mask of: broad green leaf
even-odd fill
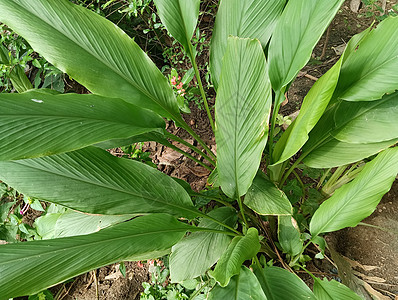
[[[232,276],[239,274],[243,262],[254,257],[260,249],[259,237],[257,229],[253,228],[249,228],[245,236],[239,236],[234,238],[218,262],[214,270],[209,272],[210,276],[217,280],[218,283],[223,287],[228,285]]]
[[[299,0],[289,0],[277,24],[270,43],[269,52],[269,74],[273,89],[276,91],[280,90],[293,80],[299,71],[307,63],[311,56],[313,49],[324,32],[334,17],[344,0],[330,0],[326,1],[312,0],[305,1]]]
[[[215,264],[225,251],[231,241],[231,237],[223,234],[207,232],[196,232],[186,237],[177,244],[173,246],[169,261],[170,267],[170,274],[172,282],[181,282],[188,279],[192,279],[204,274],[211,266]],[[237,217],[236,211],[228,206],[213,210],[208,215],[232,227],[235,225]],[[225,230],[224,227],[208,219],[202,219],[198,226],[201,227],[210,228],[218,230]]]
[[[307,95],[304,99],[298,116],[294,122],[287,129],[277,143],[273,151],[273,160],[275,165],[287,160],[299,151],[301,147],[305,144],[309,137],[309,133],[315,126],[322,116],[330,102],[338,81],[342,63],[352,54],[369,32],[371,28],[369,27],[368,29],[356,35],[350,39],[342,56],[334,66],[314,84]]]
[[[182,44],[187,53],[189,53],[191,42],[192,37],[197,24],[199,14],[200,0],[154,0],[156,6],[158,10],[159,16],[162,22],[166,27],[170,34],[178,41]]]
[[[369,102],[363,101],[359,102],[337,101],[331,105],[311,132],[309,139],[303,148],[303,152],[306,157],[303,162],[311,166],[318,165],[323,168],[326,165],[336,166],[360,160],[380,151],[395,143],[398,138],[398,132],[395,125],[398,116],[396,112],[398,108],[398,91],[392,94],[384,96],[382,99]],[[336,155],[329,156],[331,161],[327,163],[326,156],[333,151],[336,151]],[[341,144],[333,136],[338,137],[342,139]],[[332,164],[333,161],[338,164]],[[341,161],[337,160],[340,157]]]
[[[148,57],[130,37],[114,24],[90,10],[66,0],[0,0],[0,21],[9,26],[28,41],[30,45],[56,67],[69,75],[94,93],[115,98],[121,98],[138,106],[152,110],[166,117],[181,120],[176,99],[167,80]]]
[[[216,101],[216,127],[215,134],[217,145],[217,165],[219,177],[219,182],[224,193],[232,198],[244,195],[251,185],[259,166],[263,150],[265,146],[268,134],[268,125],[271,103],[271,89],[266,70],[266,60],[259,41],[229,37],[227,51],[224,57],[220,83]]]
[[[219,6],[212,36],[210,54],[210,69],[212,77],[212,82],[216,89],[218,88],[222,66],[222,60],[227,48],[228,35],[244,38],[258,39],[261,43],[262,47],[265,48],[275,28],[278,19],[281,14],[287,0],[264,0],[260,1],[254,0],[221,0]]]
[[[388,192],[398,172],[398,148],[391,148],[380,153],[375,159],[368,163],[357,177],[351,182],[336,190],[332,197],[326,200],[315,213],[310,223],[310,231],[313,236],[319,235],[321,233],[335,231],[347,227],[353,227],[373,212],[383,195]]]
[[[306,284],[296,275],[284,269],[277,267],[267,267],[263,269],[254,271],[256,276],[259,281],[268,300],[318,300]]]
[[[35,220],[34,225],[36,231],[41,238],[42,239],[50,239],[54,238],[54,232],[56,223],[58,219],[62,214],[60,213],[48,213],[42,216],[41,216]]]
[[[149,252],[166,250],[179,241],[191,226],[185,224],[168,215],[162,214],[157,214],[137,218],[131,221],[122,223],[89,235],[13,244],[0,245],[0,287],[2,299],[6,299],[36,293],[46,288],[93,269],[124,260],[133,255],[144,255]]]
[[[336,300],[334,299],[343,300],[361,300],[362,298],[360,297],[350,289],[346,286],[334,280],[329,281],[325,278],[322,280],[318,278],[315,278],[314,285],[314,293],[319,300]]]
[[[96,232],[110,226],[132,219],[136,215],[121,215],[117,216],[113,215],[90,215],[71,210],[67,210],[66,212],[60,215],[56,222],[54,229],[54,238],[68,237],[69,236],[84,235]]]
[[[293,123],[288,128],[276,144],[273,153],[273,158],[274,164],[282,163],[297,153],[309,138],[309,133],[319,120],[329,103],[332,96],[338,80],[341,66],[342,58],[340,58],[336,64],[314,84],[304,99],[299,114]]]
[[[334,97],[350,101],[368,101],[380,99],[386,93],[391,93],[398,89],[398,75],[396,71],[398,67],[398,41],[395,36],[398,30],[398,17],[391,17],[386,19],[381,23],[365,37],[357,49],[344,62],[341,71],[340,79],[335,92]]]
[[[37,91],[30,91],[22,94],[0,94],[1,109],[0,114],[0,160],[12,160],[45,156],[75,150],[99,142],[115,138],[125,138],[135,135],[139,135],[151,131],[164,128],[165,124],[162,118],[153,112],[143,109],[119,99],[101,97],[94,95],[65,94],[53,95]]]
[[[72,152],[40,158],[6,162],[0,162],[0,178],[22,193],[46,201],[56,203],[75,210],[92,214],[118,215],[142,213],[168,213],[180,217],[193,218],[202,214],[195,209],[189,196],[183,188],[171,178],[157,170],[140,162],[116,157],[101,149],[93,147],[89,147]]]
[[[211,291],[208,299],[213,300],[219,300],[223,299],[234,300],[266,300],[267,298],[264,293],[259,282],[256,277],[251,270],[244,266],[242,266],[239,274],[232,277],[229,283],[226,287],[221,287],[218,285],[213,289]]]
[[[292,207],[290,202],[284,192],[277,188],[262,172],[258,172],[254,179],[252,184],[247,193],[244,200],[244,204],[253,210],[257,213],[263,215],[292,215]]]
[[[284,252],[289,254],[290,256],[294,256],[299,254],[303,247],[303,242],[300,237],[301,235],[299,230],[295,219],[291,216],[278,216],[278,240]]]
[[[314,168],[329,168],[341,166],[356,162],[368,157],[369,157],[398,143],[398,138],[388,141],[375,143],[357,144],[352,144],[339,141],[333,138],[332,138],[317,148],[302,160],[308,166]]]
[[[343,142],[351,143],[355,144],[360,143],[374,143],[387,141],[398,137],[398,92],[384,97],[380,100],[367,102],[354,102],[354,103],[343,101],[339,106],[335,114],[335,119],[336,129],[330,133],[334,138]]]

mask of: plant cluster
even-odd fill
[[[220,0],[212,37],[209,66],[212,84],[217,93],[213,120],[197,62],[197,49],[192,42],[199,15],[200,0],[154,0],[162,23],[181,46],[191,62],[194,76],[217,143],[216,154],[182,118],[178,96],[189,90],[177,71],[166,78],[135,41],[114,24],[99,15],[66,0],[0,0],[0,20],[26,39],[33,48],[50,62],[91,91],[91,95],[64,94],[44,89],[1,94],[0,179],[32,199],[40,199],[52,203],[44,218],[53,222],[43,240],[38,240],[0,245],[0,299],[38,293],[48,287],[95,268],[120,261],[141,261],[169,255],[170,281],[177,284],[202,277],[208,299],[361,299],[352,290],[337,281],[317,278],[306,269],[306,262],[312,258],[304,250],[315,244],[318,259],[325,255],[326,244],[323,234],[358,224],[373,212],[381,198],[390,188],[398,172],[397,91],[398,40],[392,38],[398,29],[398,17],[391,17],[353,37],[335,65],[315,83],[303,101],[299,115],[284,132],[277,132],[278,112],[292,81],[310,58],[313,49],[344,1],[340,0],[277,0]],[[211,172],[207,191],[195,193],[186,182],[168,176],[141,161],[115,157],[104,150],[147,141],[154,141],[176,150]],[[172,120],[195,139],[198,147],[166,131],[164,118]],[[294,273],[300,269],[309,273],[314,281],[313,291]],[[191,149],[194,156],[170,142],[175,141]],[[309,184],[302,179],[307,176],[316,182]]]

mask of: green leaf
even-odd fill
[[[388,141],[376,143],[356,144],[341,142],[335,139],[332,139],[317,148],[304,158],[303,162],[308,166],[314,168],[329,168],[341,166],[356,162],[368,157],[369,157],[398,143],[398,139],[395,139]]]
[[[232,37],[228,38],[228,48],[223,60],[223,66],[220,84],[216,101],[216,127],[215,134],[217,145],[217,165],[219,177],[219,182],[224,193],[232,198],[244,195],[251,185],[260,164],[262,153],[265,146],[268,134],[268,125],[271,103],[271,89],[266,70],[266,60],[260,44],[257,40],[242,39]]]
[[[271,182],[262,172],[258,172],[255,178],[254,178],[252,186],[249,189],[246,195],[244,200],[244,204],[257,213],[263,215],[292,215],[292,207],[290,202],[286,195]]]
[[[260,270],[256,269],[255,274],[259,281],[268,300],[293,300],[291,299],[300,300],[317,300],[315,296],[306,284],[296,275],[284,269],[276,267],[267,267]]]
[[[259,237],[257,229],[253,228],[249,228],[245,236],[239,236],[234,238],[218,262],[214,270],[213,271],[209,271],[209,275],[216,279],[219,284],[223,287],[227,286],[232,276],[239,274],[243,262],[254,257],[260,249]]]
[[[398,75],[396,71],[398,67],[398,41],[395,34],[398,30],[398,17],[390,17],[381,22],[376,29],[372,30],[363,40],[356,50],[344,61],[341,72],[340,79],[335,92],[334,97],[350,101],[368,101],[380,99],[386,93],[391,93],[398,89]]]
[[[152,110],[166,117],[181,121],[177,102],[168,81],[149,58],[130,37],[114,24],[90,10],[66,0],[51,1],[45,0],[0,0],[0,21],[6,24],[27,40],[32,47],[56,67],[69,75],[94,93],[115,98],[121,98],[138,106]]]
[[[226,50],[229,35],[245,38],[258,39],[261,43],[262,47],[265,48],[275,28],[278,19],[285,5],[286,0],[264,0],[266,1],[247,0],[243,1],[239,0],[221,0],[218,9],[211,42],[210,59],[210,69],[212,77],[212,81],[216,89],[218,88],[222,66],[222,60]]]
[[[335,119],[336,129],[330,133],[334,138],[343,142],[356,144],[361,143],[374,143],[387,141],[398,137],[398,91],[396,93],[383,97],[383,99],[375,101],[365,102],[364,101],[351,103],[351,102],[344,101],[340,104],[335,113]]]
[[[263,292],[261,286],[256,277],[251,270],[244,266],[242,266],[239,274],[232,277],[229,283],[226,287],[221,287],[218,285],[213,289],[211,291],[208,299],[213,300],[219,300],[223,299],[234,300],[266,300],[267,298]]]
[[[388,192],[398,172],[398,148],[392,148],[384,151],[378,155],[375,159],[368,163],[356,178],[351,182],[336,190],[333,196],[324,202],[315,213],[310,223],[310,231],[313,236],[319,235],[321,233],[335,231],[347,227],[354,227],[362,220],[371,214],[374,210],[384,194]]]
[[[327,1],[311,0],[307,1],[297,0],[289,0],[276,26],[269,48],[269,74],[273,89],[276,91],[280,90],[293,80],[299,71],[307,63],[311,56],[313,49],[324,32],[334,17],[344,0],[331,0]]]
[[[200,0],[153,0],[158,10],[159,16],[162,22],[166,27],[168,31],[176,40],[180,42],[186,51],[189,52],[189,48],[191,44],[191,39],[195,30],[197,23],[199,14]]]
[[[69,236],[84,235],[96,232],[112,225],[119,223],[124,222],[136,216],[132,215],[122,215],[118,216],[110,215],[90,215],[71,210],[67,210],[66,212],[60,215],[55,224],[54,233],[54,238],[68,237]]]
[[[50,155],[75,150],[99,142],[117,138],[125,138],[135,135],[139,135],[151,131],[164,128],[165,124],[162,118],[153,112],[143,109],[119,99],[101,97],[94,95],[80,95],[76,94],[52,95],[38,91],[32,91],[21,94],[1,94],[0,99],[2,107],[0,114],[0,160],[12,160]]]
[[[291,216],[278,216],[278,240],[284,252],[287,253],[292,257],[299,254],[303,247],[303,242],[300,237],[301,237],[300,232],[298,228],[296,220]]]
[[[93,147],[89,147],[72,152],[40,158],[6,162],[0,162],[0,178],[22,193],[42,200],[59,204],[75,210],[92,214],[118,215],[142,213],[168,213],[180,217],[193,218],[202,214],[195,209],[189,196],[183,188],[170,177],[151,167],[136,161],[115,157],[103,150]]]
[[[324,167],[342,165],[360,160],[380,151],[395,143],[398,138],[398,133],[394,125],[398,116],[397,112],[398,106],[398,91],[392,94],[384,96],[382,99],[369,102],[364,101],[358,102],[351,102],[339,100],[332,104],[319,121],[310,134],[310,138],[304,146],[303,151],[305,157],[304,162],[310,166]],[[342,141],[339,141],[332,136],[339,137]]]
[[[168,215],[161,214],[138,217],[130,222],[125,222],[89,235],[41,241],[37,241],[14,244],[0,245],[0,287],[2,299],[27,295],[36,293],[46,288],[93,269],[124,260],[133,255],[143,255],[149,252],[166,250],[179,241],[191,226],[185,224]]]
[[[48,213],[44,215],[37,218],[34,223],[34,228],[35,226],[36,231],[41,238],[42,239],[50,239],[54,238],[54,232],[56,223],[58,219],[62,214],[60,213]]]
[[[350,289],[346,286],[334,280],[329,281],[325,278],[322,280],[318,278],[315,278],[314,285],[314,293],[319,300],[333,300],[337,299],[342,300],[361,300],[362,298],[360,297]]]
[[[215,264],[225,251],[231,241],[231,237],[223,234],[207,232],[196,232],[186,237],[177,244],[173,246],[169,261],[170,265],[170,274],[172,282],[181,282],[188,279],[192,279],[204,274],[211,266]],[[208,215],[232,227],[235,225],[237,217],[235,209],[227,207],[221,207],[210,212]],[[219,230],[225,230],[224,227],[208,219],[202,219],[198,226]]]
[[[275,146],[273,153],[273,158],[274,164],[282,163],[297,153],[309,138],[308,134],[318,122],[329,103],[332,96],[338,80],[341,66],[342,58],[340,58],[336,64],[314,84],[304,99],[299,114],[295,120],[283,134]]]

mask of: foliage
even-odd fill
[[[0,164],[0,178],[32,199],[41,199],[59,205],[59,210],[48,212],[38,223],[42,240],[0,245],[1,299],[37,293],[46,288],[92,269],[116,262],[152,259],[170,254],[170,278],[179,284],[200,277],[205,281],[195,293],[206,292],[212,299],[326,299],[338,289],[343,300],[357,297],[353,292],[334,281],[328,282],[315,279],[314,293],[293,272],[313,259],[304,253],[308,245],[315,244],[320,248],[317,258],[325,255],[324,233],[355,225],[373,212],[381,198],[390,188],[398,172],[397,117],[398,78],[396,73],[398,40],[392,38],[398,29],[398,18],[391,17],[351,39],[339,61],[315,83],[305,98],[297,118],[280,137],[276,133],[279,109],[291,82],[310,58],[312,51],[344,0],[323,1],[279,0],[221,1],[211,43],[210,74],[217,92],[214,123],[196,60],[198,53],[192,42],[198,21],[200,0],[154,0],[160,18],[170,34],[180,43],[191,63],[201,97],[216,137],[217,156],[182,118],[180,111],[184,104],[178,97],[187,92],[192,73],[186,81],[174,70],[167,79],[136,42],[115,25],[97,14],[66,0],[0,0],[0,19],[28,41],[30,45],[51,63],[89,89],[93,95],[59,94],[53,91],[20,89],[18,94],[2,94]],[[101,148],[120,147],[146,141],[155,141],[180,152],[211,172],[208,191],[195,193],[186,182],[171,178],[141,161],[115,157]],[[190,144],[165,130],[165,122],[161,117],[170,119],[200,144]],[[169,142],[174,140],[193,150],[195,157]],[[185,297],[177,285],[169,290],[176,299]],[[166,291],[148,286],[146,295]],[[158,276],[155,286],[164,281],[165,275],[156,271]],[[307,167],[330,170],[315,172]],[[139,156],[132,147],[126,152]],[[213,200],[208,206],[203,199]]]

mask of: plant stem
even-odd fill
[[[182,154],[188,158],[192,160],[210,171],[213,171],[213,169],[196,158],[194,157],[190,154],[186,152],[174,145],[170,143],[170,144],[166,146]]]
[[[177,136],[166,131],[165,132],[166,137],[170,139],[180,143],[186,146],[195,152],[200,155],[210,163],[214,166],[216,165],[213,159],[211,158],[202,151],[193,145],[187,142],[181,138]]]
[[[299,176],[296,171],[293,170],[292,172],[300,184],[302,189],[303,195],[302,200],[303,198],[303,202],[305,200],[306,196],[306,191],[305,186],[303,182]]]
[[[199,86],[200,91],[205,107],[207,114],[213,133],[215,132],[215,128],[214,124],[208,104],[205,93],[200,76],[199,70],[196,61],[192,43],[189,43],[189,56],[191,60],[192,65],[194,69],[196,78]]]
[[[240,198],[238,195],[237,200],[239,206],[243,221],[247,228],[249,228],[248,222],[247,222],[244,211],[243,204],[241,197]]]
[[[216,160],[216,156],[214,154],[211,150],[203,141],[193,130],[189,125],[184,122],[179,125],[190,134],[194,139],[198,141],[198,142],[211,157],[215,160]]]
[[[190,296],[189,300],[191,300],[195,298],[206,286],[210,284],[210,280],[209,280],[204,283],[206,284],[204,284]]]
[[[242,236],[242,233],[241,233],[228,225],[227,225],[216,219],[210,216],[203,213],[202,212],[201,216],[210,220],[211,220],[216,223],[232,231],[238,235]]]
[[[273,154],[273,150],[274,144],[273,146],[274,136],[274,132],[276,124],[276,121],[281,104],[282,103],[281,98],[284,97],[284,89],[278,92],[277,92],[275,96],[275,100],[272,114],[270,131],[269,136],[268,146],[269,148],[269,163],[270,165],[273,161],[273,157],[272,159]]]
[[[285,174],[282,179],[279,185],[280,189],[281,188],[289,176],[294,170],[300,162],[304,159],[306,155],[301,155],[289,169]]]
[[[320,180],[317,185],[316,188],[318,191],[319,189],[320,188],[322,184],[325,180],[328,174],[331,170],[331,168],[329,168],[323,175],[320,179]]]
[[[238,236],[238,234],[233,232],[227,231],[219,230],[203,227],[195,227],[197,228],[191,231],[199,232],[197,231],[204,232],[217,233],[222,234],[234,236]]]
[[[262,266],[256,254],[253,259],[254,259],[256,265],[259,270],[262,270]]]

